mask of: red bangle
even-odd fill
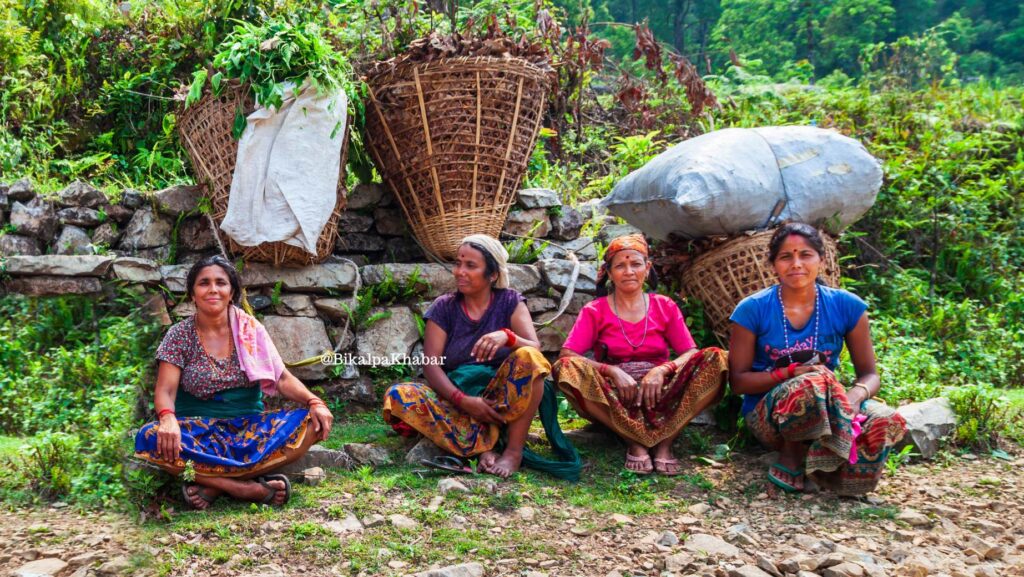
[[[451,401],[456,407],[461,408],[461,401],[464,399],[465,395],[461,390],[456,390],[451,396]]]
[[[517,337],[515,333],[511,330],[507,328],[503,328],[502,330],[507,336],[508,340],[505,346],[511,347],[515,345],[517,341]]]
[[[166,414],[170,414],[175,415],[175,411],[172,409],[166,408],[160,410],[157,415],[159,420],[160,419]]]
[[[608,366],[607,364],[601,363],[600,363],[597,370],[598,370],[598,374],[602,376],[607,377],[606,373]]]
[[[774,379],[776,383],[782,383],[785,379],[781,372],[781,369],[777,368],[771,371],[771,375],[773,379]]]
[[[307,407],[312,407],[312,406],[317,404],[321,405],[326,406],[326,403],[321,399],[317,397],[315,397],[311,399],[306,402]]]
[[[661,366],[669,368],[672,374],[674,374],[678,369],[678,367],[674,361],[669,360],[662,364]]]
[[[796,367],[799,366],[797,363],[792,363],[788,366],[787,370],[789,379],[790,378],[794,378],[796,376],[795,371]]]

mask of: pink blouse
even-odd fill
[[[697,346],[686,326],[682,313],[671,298],[651,293],[647,324],[649,332],[644,340],[644,320],[634,323],[622,320],[617,319],[611,308],[607,297],[600,297],[585,305],[581,311],[563,346],[581,356],[601,345],[607,346],[608,361],[616,363],[638,361],[663,362],[669,359],[669,346],[678,355]],[[622,331],[634,345],[642,345],[635,349],[623,335]]]

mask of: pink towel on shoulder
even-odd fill
[[[263,393],[269,396],[276,396],[278,392],[277,385],[285,368],[281,357],[264,326],[256,319],[236,306],[232,306],[229,316],[234,341],[240,365],[250,381],[260,382]]]

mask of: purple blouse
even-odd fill
[[[492,289],[493,301],[478,321],[471,320],[463,311],[463,295],[457,292],[442,295],[434,301],[424,315],[424,318],[433,322],[446,332],[447,339],[443,353],[444,359],[443,369],[447,372],[453,370],[463,364],[476,362],[470,355],[473,346],[483,335],[506,328],[511,328],[511,317],[519,303],[525,302],[525,298],[514,289]],[[483,364],[498,366],[507,358],[511,351],[508,347],[501,347],[491,361]]]

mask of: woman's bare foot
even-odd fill
[[[485,471],[486,472],[504,479],[508,477],[519,470],[522,462],[522,451],[513,451],[506,449],[502,455],[494,461]]]
[[[479,456],[477,468],[478,472],[491,472],[490,469],[498,459],[498,454],[493,451],[486,451]]]

